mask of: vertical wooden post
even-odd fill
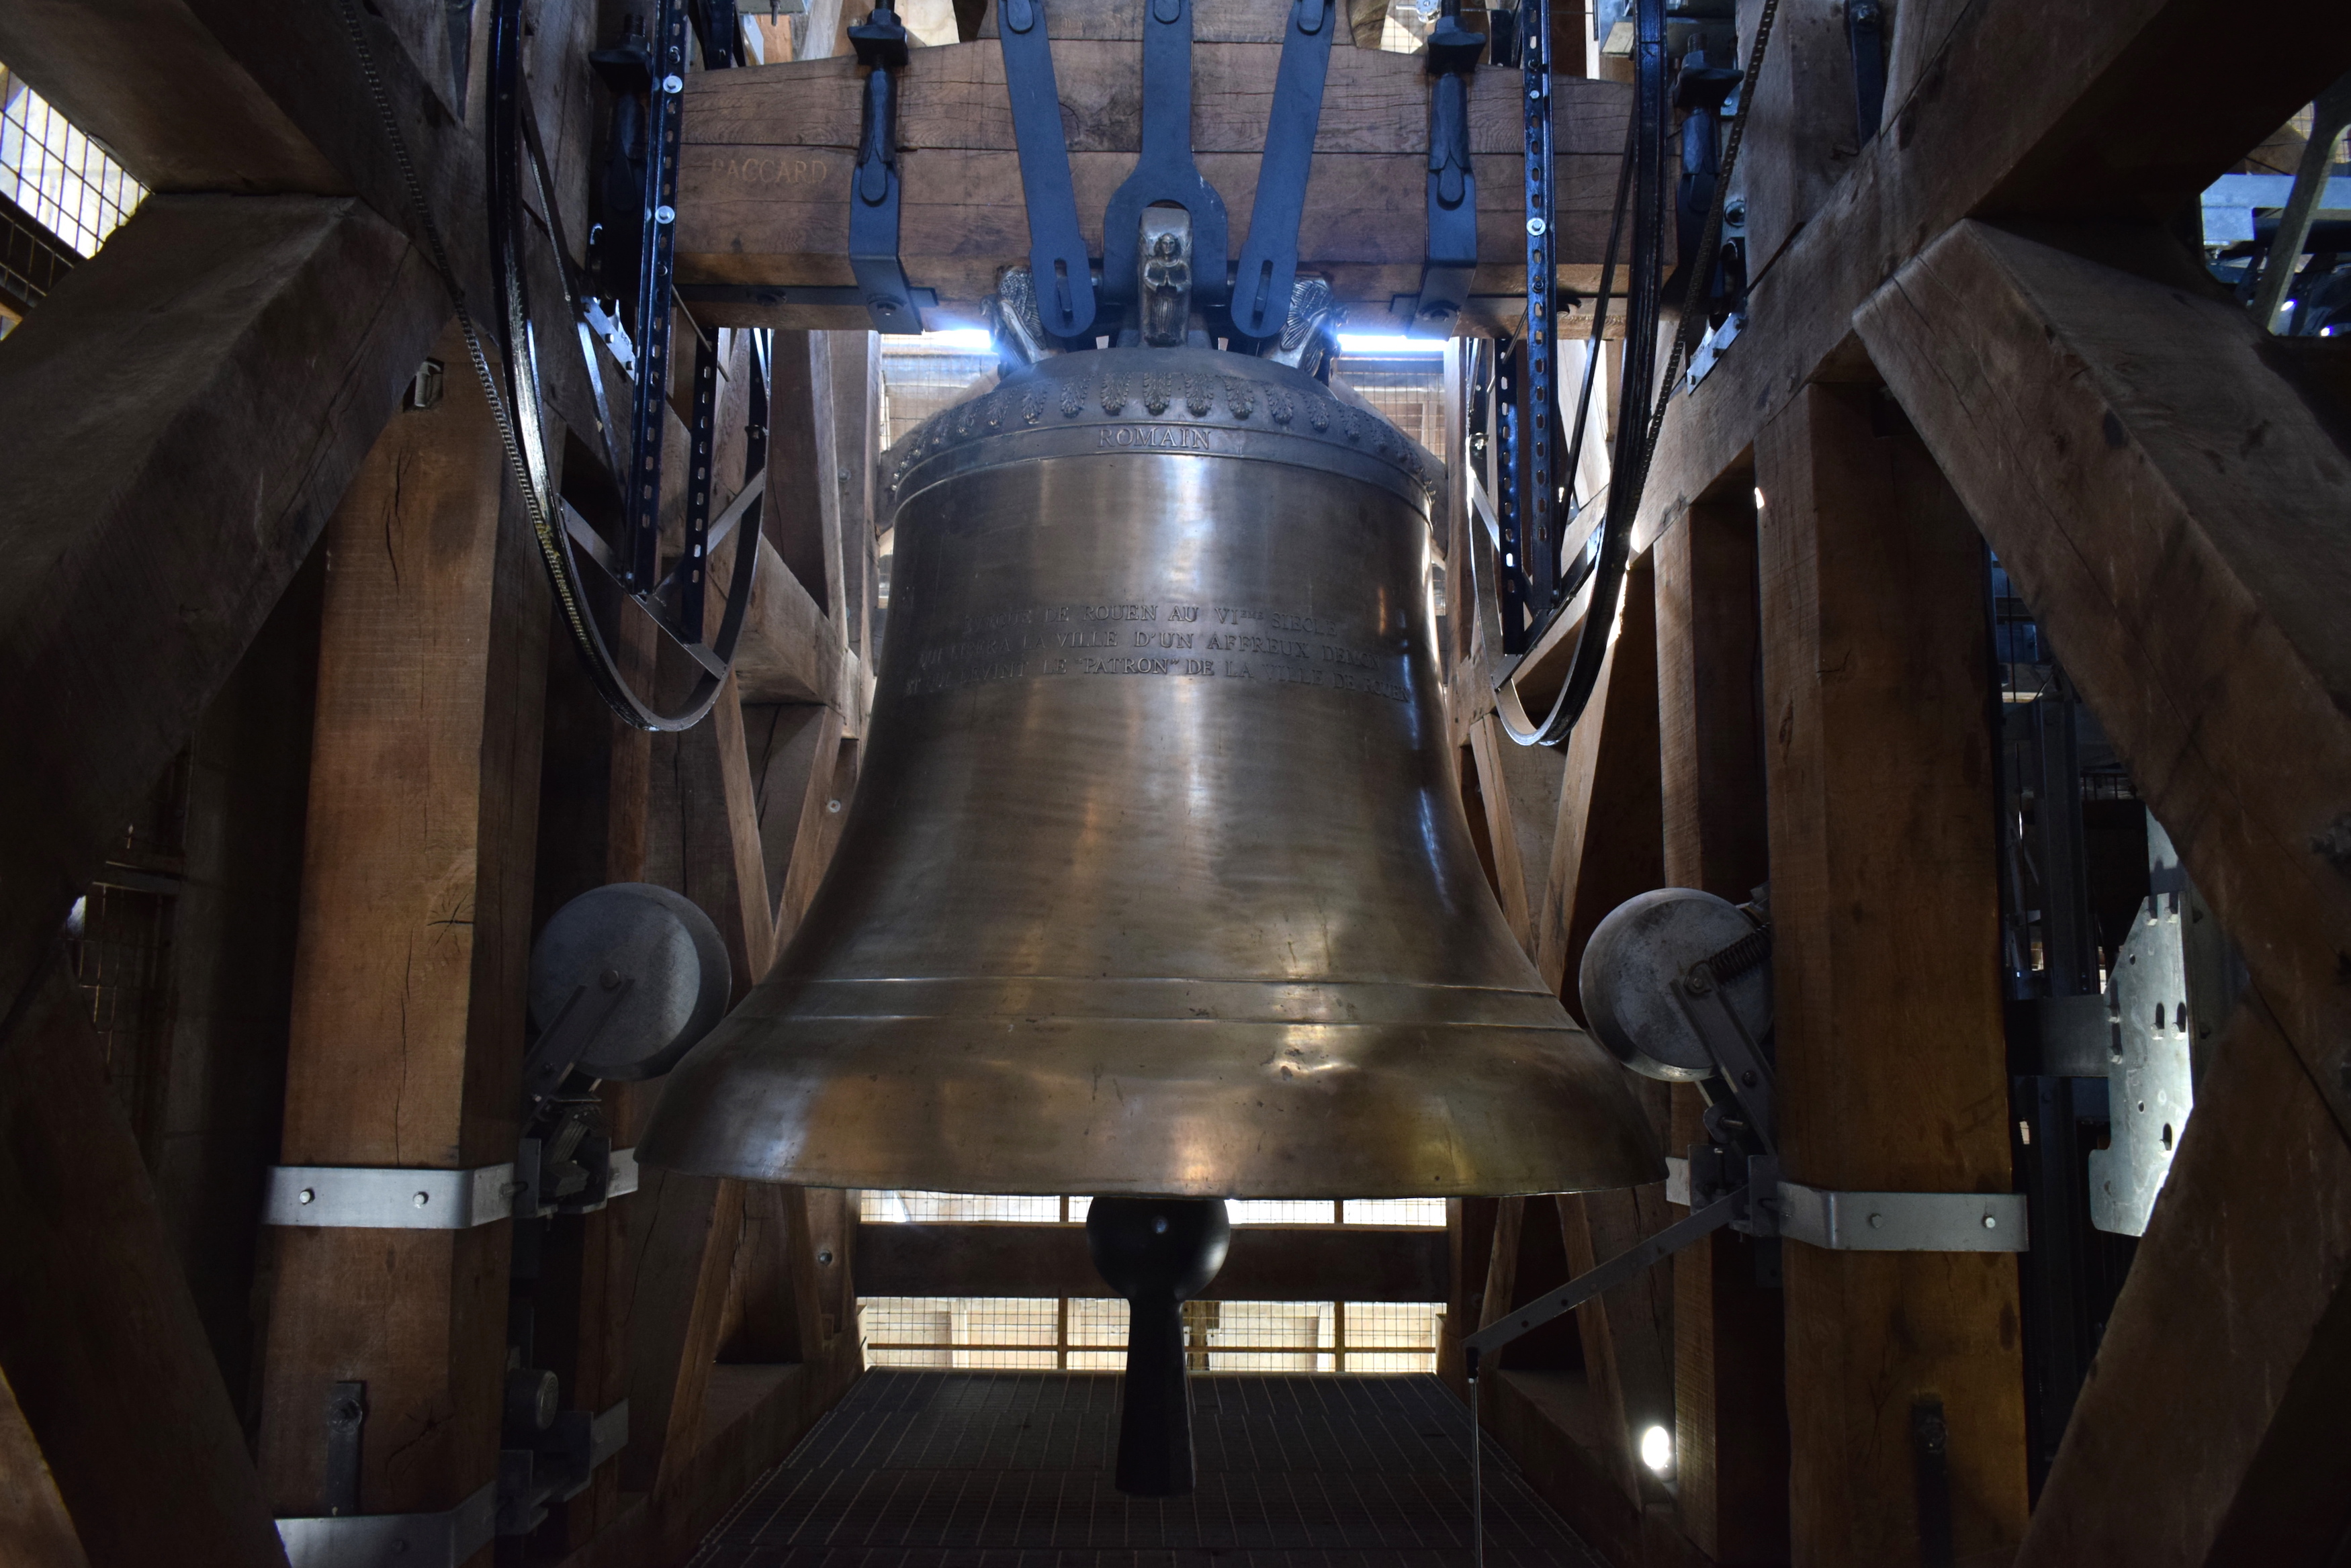
[[[19,1568],[90,1568],[58,1492],[55,1479],[5,1378],[0,1378],[0,1560]]]
[[[549,597],[486,403],[471,377],[452,375],[438,406],[393,417],[330,523],[282,1163],[465,1169],[512,1159],[517,1137]],[[438,1511],[455,1506],[496,1476],[512,1227],[503,1220],[465,1231],[297,1228],[277,1230],[260,1453],[267,1488],[281,1515],[324,1511],[327,1395],[339,1380],[367,1384],[360,1501],[363,1512]],[[438,350],[448,364],[464,362],[454,335]]]
[[[1754,509],[1743,477],[1732,494],[1695,504],[1656,544],[1665,882],[1742,902],[1768,876]],[[1677,1491],[1684,1534],[1723,1568],[1787,1561],[1787,1429],[1782,1374],[1784,1324],[1780,1291],[1758,1284],[1754,1242],[1718,1232],[1675,1260],[1675,1433]],[[1676,1089],[1676,1153],[1700,1138],[1696,1090]]]
[[[2004,1044],[1996,972],[1997,912],[1982,543],[1934,463],[1888,400],[1866,387],[1813,384],[1759,433],[1760,541],[1782,1154],[1787,1177],[1819,1188],[1853,1190],[2005,1191],[2011,1188]],[[2016,1267],[2010,1254],[1836,1252],[1788,1243],[1785,1252],[1792,1525],[1796,1558],[1823,1566],[1924,1563],[1941,1548],[1922,1540],[1944,1512],[1957,1561],[2015,1549],[2028,1511]],[[1936,1400],[1948,1442],[1936,1457],[1919,1440]]]
[[[865,330],[825,332],[831,385],[833,479],[839,498],[842,602],[833,618],[850,649],[869,670],[874,666],[878,650],[872,649],[871,616],[876,587],[876,469],[882,449],[880,335]]]
[[[56,965],[0,1036],[0,1363],[27,1437],[0,1458],[15,1471],[34,1444],[33,1462],[45,1463],[92,1568],[137,1568],[161,1562],[227,1568],[282,1562],[267,1501],[244,1449],[243,1435],[169,1241],[133,1136],[104,1080],[85,995]],[[35,1531],[41,1506],[10,1482],[25,1531]],[[55,1537],[54,1521],[35,1535]]]

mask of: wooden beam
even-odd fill
[[[1532,910],[1550,861],[1549,816],[1559,797],[1562,759],[1550,748],[1520,748],[1502,732],[1498,716],[1489,711],[1470,725],[1469,735],[1487,844],[1490,848],[1495,893],[1513,935],[1532,954],[1536,941]]]
[[[726,945],[733,978],[732,1002],[738,1002],[765,973],[773,954],[775,931],[760,847],[758,815],[735,678],[730,676],[705,724],[653,739],[646,879],[682,893],[712,918]]]
[[[690,78],[680,185],[679,275],[682,284],[846,286],[847,182],[857,140],[859,73],[846,57],[712,73]],[[1029,245],[999,48],[985,41],[919,50],[905,75],[899,125],[904,189],[901,253],[914,283],[938,290],[947,314],[967,314],[994,289],[997,268],[1025,258]],[[1427,94],[1420,62],[1409,55],[1334,50],[1301,237],[1301,267],[1329,275],[1343,299],[1384,317],[1394,295],[1416,293],[1422,255]],[[1139,147],[1139,56],[1132,44],[1056,40],[1056,82],[1072,126],[1071,161],[1081,227],[1098,251],[1102,209]],[[1557,93],[1555,175],[1563,281],[1589,291],[1602,254],[1630,93],[1618,84],[1562,80]],[[1234,247],[1247,230],[1280,46],[1203,43],[1195,47],[1195,146],[1203,171],[1226,198]],[[1472,93],[1472,149],[1478,155],[1482,268],[1474,288],[1480,296],[1511,294],[1510,257],[1519,254],[1520,118],[1514,93],[1488,90]],[[740,304],[695,306],[704,320],[810,327],[862,327],[858,309]]]
[[[25,1568],[90,1568],[49,1468],[12,1392],[0,1378],[0,1560]]]
[[[1662,873],[1654,573],[1647,559],[1634,561],[1626,572],[1621,607],[1589,707],[1564,745],[1565,767],[1550,864],[1538,911],[1536,960],[1547,981],[1579,1018],[1578,973],[1584,947],[1599,921],[1625,900],[1658,885]]]
[[[1697,504],[1655,544],[1664,882],[1743,902],[1768,877],[1755,513],[1749,479],[1742,474],[1718,497]],[[1782,1371],[1784,1326],[1781,1291],[1759,1283],[1756,1243],[1718,1232],[1674,1260],[1676,1497],[1682,1531],[1698,1549],[1724,1568],[1755,1568],[1788,1561],[1788,1440]],[[1685,1085],[1675,1089],[1675,1147],[1684,1149],[1701,1137],[1697,1091]]]
[[[2351,64],[2351,12],[2329,0],[2294,0],[2268,24],[2297,45],[2283,61],[2268,38],[2239,26],[2229,0],[2116,0],[2069,13],[2060,39],[2041,0],[1981,0],[1922,45],[1937,51],[1920,64],[1907,97],[1886,100],[1885,127],[1770,267],[1758,272],[1742,338],[1692,395],[1677,397],[1662,430],[1635,534],[1636,553],[1742,461],[1760,426],[1812,380],[1868,377],[1852,336],[1854,311],[1902,265],[1952,223],[1971,214],[2055,213],[2077,221],[2121,215],[2170,216]],[[2136,129],[2159,121],[2165,134],[2149,139]]]
[[[83,131],[94,137],[152,192],[340,194],[350,189],[331,163],[187,6],[166,0],[94,8],[63,0],[26,0],[0,16],[0,58]]]
[[[452,375],[440,403],[390,423],[329,527],[331,558],[323,622],[281,1163],[436,1168],[475,1168],[511,1158],[517,1129],[549,598],[527,522],[509,500],[504,452],[477,383]],[[434,1511],[455,1507],[497,1474],[511,1231],[504,1221],[461,1231],[292,1227],[277,1231],[260,1455],[274,1506],[283,1515],[326,1512],[323,1414],[334,1382],[368,1384],[360,1502],[366,1512]],[[438,347],[449,360],[463,353],[452,330]]]
[[[1903,273],[1857,319],[1980,524],[2251,969],[2287,1036],[2348,1127],[2351,1096],[2337,1069],[2346,1018],[2340,955],[2351,951],[2351,816],[2350,650],[2341,632],[2351,561],[2339,521],[2351,512],[2351,461],[2241,310],[2116,271],[1981,223],[1955,228]]]
[[[1983,548],[1967,515],[1888,400],[1863,387],[1808,387],[1758,436],[1764,676],[1782,1158],[1789,1179],[1831,1190],[2007,1191],[2011,1184],[2005,1045],[1996,972],[1996,840],[1985,781],[1991,776]],[[1928,1563],[1913,1431],[1925,1400],[1938,1399],[1947,1431],[1949,1514],[1956,1559],[2011,1550],[2023,1533],[2027,1497],[2016,1266],[2009,1254],[1860,1253],[1784,1245],[1792,1533],[1798,1557],[1823,1565]]]
[[[0,1274],[0,1360],[25,1436],[6,1442],[12,1481],[26,1462],[44,1462],[91,1568],[128,1568],[164,1562],[226,1568],[283,1563],[267,1500],[245,1449],[243,1431],[164,1229],[136,1142],[103,1077],[86,1000],[61,966],[51,963],[0,1034],[0,1245],[11,1262]],[[16,1511],[24,1536],[57,1548],[57,1522],[36,1494],[12,1485],[0,1519]]]
[[[622,1457],[621,1483],[623,1491],[661,1493],[679,1487],[700,1447],[705,1397],[719,1345],[735,1245],[741,1229],[742,1183],[647,1168],[631,1211],[630,1441]]]
[[[161,1136],[150,1157],[158,1203],[227,1387],[246,1423],[257,1417],[256,1282],[266,1247],[256,1216],[277,1147],[297,946],[325,552],[314,550],[198,724],[188,752],[183,873],[170,917],[171,1018]]]
[[[241,656],[311,545],[447,311],[445,296],[398,234],[350,201],[306,197],[156,197],[62,282],[0,355],[0,450],[39,457],[16,465],[0,501],[0,540],[12,565],[0,585],[0,719],[35,766],[0,775],[0,995],[16,996],[32,981],[52,933]]]
[[[872,620],[878,578],[877,547],[879,455],[885,445],[881,418],[882,375],[879,335],[868,329],[829,333],[828,369],[832,407],[831,462],[841,498],[838,509],[841,559],[842,608],[833,618],[849,649],[869,670],[878,665],[878,649],[872,649]]]
[[[1039,1296],[1102,1298],[1114,1294],[1093,1266],[1081,1225],[985,1223],[892,1223],[861,1228],[859,1289],[877,1296]],[[1348,1301],[1426,1303],[1445,1299],[1447,1282],[1447,1232],[1434,1226],[1250,1226],[1236,1227],[1225,1265],[1199,1299],[1230,1301]]]
[[[2147,1233],[2138,1247],[2017,1560],[2025,1568],[2086,1563],[2325,1563],[2339,1561],[2351,1453],[2337,1438],[2342,1404],[2351,1394],[2351,1145],[2262,997],[2250,993],[2218,1045]]]

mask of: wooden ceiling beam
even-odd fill
[[[847,260],[848,182],[858,139],[860,73],[852,58],[825,58],[690,78],[680,182],[677,274],[681,284],[841,286],[852,282]],[[990,41],[920,49],[904,73],[899,128],[904,189],[901,254],[914,284],[938,290],[946,315],[974,318],[1000,266],[1025,260],[1029,244],[999,47]],[[1424,239],[1427,87],[1417,57],[1350,48],[1335,50],[1301,230],[1301,267],[1327,274],[1359,321],[1384,319],[1393,295],[1417,292]],[[1140,54],[1132,43],[1060,39],[1054,48],[1081,229],[1098,251],[1104,204],[1132,169],[1140,140]],[[1565,78],[1557,86],[1555,174],[1562,282],[1588,290],[1597,285],[1631,92],[1622,85]],[[1195,47],[1195,146],[1202,170],[1225,197],[1235,251],[1246,234],[1280,47],[1263,43],[1202,43]],[[1472,93],[1471,136],[1478,166],[1482,265],[1473,292],[1496,296],[1523,292],[1520,106],[1507,73],[1486,72]],[[862,327],[859,308],[737,304],[695,306],[702,318],[738,325]]]

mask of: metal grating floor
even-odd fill
[[[1118,1379],[1108,1374],[869,1371],[785,1461],[758,1480],[705,1540],[691,1568],[1456,1568],[1470,1562],[1467,1411],[1435,1376],[1211,1376],[1192,1379],[1199,1489],[1188,1499],[1134,1500],[1112,1489]],[[1530,1490],[1490,1439],[1485,1458],[1486,1561],[1493,1568],[1601,1568],[1601,1563]]]

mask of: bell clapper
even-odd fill
[[[1230,1241],[1230,1222],[1223,1199],[1096,1198],[1085,1220],[1089,1248],[1099,1273],[1130,1305],[1129,1329],[1114,1484],[1124,1494],[1147,1497],[1187,1495],[1195,1489],[1195,1470],[1181,1307],[1207,1286],[1223,1264]]]

